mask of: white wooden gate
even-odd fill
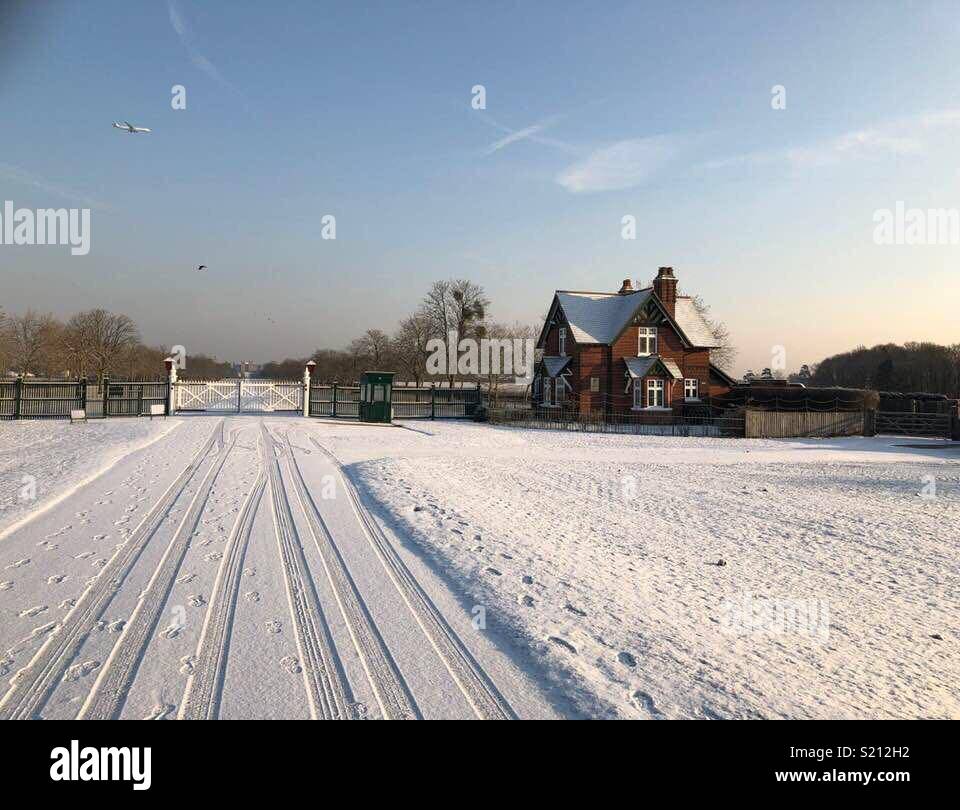
[[[292,381],[232,379],[234,380],[204,381],[179,380],[174,385],[174,403],[176,411],[233,412],[264,412],[303,411],[303,383]]]

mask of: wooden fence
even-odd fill
[[[113,381],[106,379],[99,385],[82,380],[68,381],[47,381],[20,378],[0,382],[0,419],[27,419],[68,418],[73,410],[84,410],[88,418],[148,415],[151,405],[161,404],[167,413],[169,398],[169,384],[164,381]]]
[[[832,437],[837,436],[864,435],[864,411],[776,411],[752,409],[748,408],[745,415],[745,437],[752,438]]]
[[[952,421],[957,418],[946,413],[926,413],[892,412],[878,411],[875,415],[875,433],[885,434],[951,438],[953,431]]]

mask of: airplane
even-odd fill
[[[131,134],[147,133],[151,133],[152,130],[148,128],[137,127],[127,122],[113,122],[113,127],[123,130]]]

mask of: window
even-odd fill
[[[649,379],[646,384],[647,394],[647,407],[664,407],[664,381],[661,379]]]
[[[562,405],[565,399],[565,385],[563,379],[557,376],[556,381],[556,405]]]
[[[686,399],[694,399],[698,398],[699,392],[699,380],[694,378],[688,378],[684,380],[684,394]]]
[[[559,353],[560,357],[565,356],[566,328],[565,327],[559,327]]]
[[[633,387],[633,409],[639,409],[643,408],[643,388],[640,380],[635,380]]]
[[[657,353],[657,332],[656,327],[639,327],[638,356],[647,356]]]
[[[590,377],[590,391],[593,393],[598,393],[600,389],[599,381],[599,377]]]
[[[550,378],[545,378],[543,385],[543,392],[542,405],[547,406],[551,406],[551,391],[552,387]]]

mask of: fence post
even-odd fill
[[[430,419],[433,420],[435,419],[436,404],[436,385],[434,382],[431,387],[431,412]]]
[[[20,419],[22,412],[22,399],[23,377],[22,375],[18,375],[14,384],[14,419]]]
[[[87,389],[88,381],[85,376],[79,379],[80,391],[80,407],[85,413],[87,408]]]
[[[315,368],[315,364],[312,360],[305,365],[303,380],[303,415],[307,418],[310,414],[310,398],[311,376],[312,367]]]
[[[868,437],[876,436],[876,409],[867,409],[864,411],[863,426],[863,436]]]
[[[109,415],[108,405],[109,399],[109,395],[110,381],[109,377],[105,376],[102,379],[102,400],[103,418],[107,418]]]
[[[339,382],[335,381],[332,384],[332,393],[331,412],[331,416],[335,418],[337,415],[338,384]]]

